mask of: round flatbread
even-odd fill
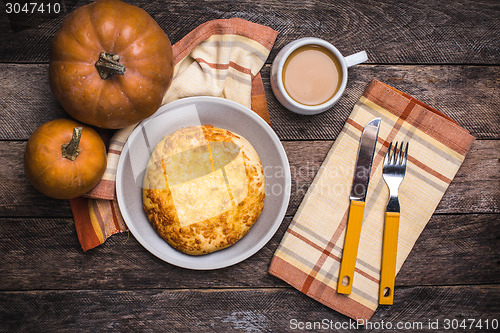
[[[263,209],[265,194],[265,180],[262,164],[256,151],[246,139],[235,133],[208,125],[180,129],[164,138],[156,145],[148,164],[143,183],[143,206],[149,220],[158,234],[177,250],[193,255],[201,255],[223,249],[234,244],[246,234],[257,220]]]

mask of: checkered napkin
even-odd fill
[[[405,178],[399,190],[401,211],[396,271],[400,269],[420,234],[428,222],[463,161],[474,139],[468,132],[442,113],[403,93],[377,80],[373,80],[355,106],[342,131],[333,145],[301,204],[272,260],[269,273],[282,279],[300,291],[329,307],[352,318],[367,320],[373,315],[378,305],[378,299],[385,209],[389,193],[382,176],[383,158],[391,141],[409,141],[409,153]],[[381,122],[370,179],[351,295],[336,294],[336,290],[348,215],[350,190],[362,130],[369,121],[380,116]]]
[[[278,33],[270,28],[240,19],[234,18],[209,21],[192,31],[173,46],[174,75],[172,83],[163,100],[163,104],[185,97],[196,96],[214,96],[230,99],[252,109],[270,124],[267,102],[261,77],[259,73],[267,58]],[[84,252],[103,243],[110,235],[127,230],[116,201],[115,184],[116,169],[121,151],[129,135],[137,125],[133,125],[116,132],[109,143],[107,168],[100,183],[90,192],[83,197],[70,200],[78,237]]]

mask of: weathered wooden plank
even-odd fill
[[[353,107],[360,97],[370,81],[375,78],[392,86],[414,97],[446,114],[467,130],[478,139],[500,139],[500,94],[498,94],[500,83],[496,78],[500,76],[500,67],[454,66],[399,66],[359,65],[349,69],[349,78],[345,94],[332,109],[320,114],[312,116],[299,115],[285,109],[276,99],[270,89],[266,89],[273,128],[282,140],[296,140],[335,139],[340,132]],[[266,83],[270,75],[270,66],[265,66],[262,73]],[[471,85],[471,81],[477,82]]]
[[[280,1],[276,0],[255,0],[250,3],[221,0],[204,1],[200,3],[175,0],[151,2],[147,0],[126,1],[139,6],[152,15],[174,43],[200,24],[213,19],[238,17],[272,27],[280,33],[270,59],[274,57],[277,51],[287,43],[295,39],[308,36],[322,37],[332,42],[346,55],[367,48],[371,63],[451,63],[498,64],[500,60],[499,44],[498,9],[494,0],[484,1],[465,0],[458,2],[427,0],[416,2],[361,0],[356,1],[346,0],[337,1],[301,0]],[[63,2],[63,11],[58,17],[50,19],[40,24],[40,20],[32,20],[31,28],[14,32],[3,9],[0,13],[0,30],[4,32],[1,37],[0,62],[47,62],[50,42],[66,14],[77,1],[67,0]],[[78,1],[78,6],[90,1]]]
[[[385,66],[361,65],[350,69],[350,78],[345,95],[331,110],[315,116],[303,116],[292,113],[280,105],[270,90],[269,75],[270,66],[264,66],[263,75],[273,128],[282,140],[332,140],[336,138],[357,101],[370,81],[374,78],[380,79],[438,109],[453,118],[479,139],[500,139],[500,116],[498,111],[500,106],[499,83],[496,78],[500,76],[500,67],[456,66]],[[28,138],[39,125],[50,120],[67,115],[51,94],[48,83],[48,66],[43,64],[0,64],[0,86],[2,90],[0,97],[0,140],[23,140]]]
[[[56,118],[67,117],[67,116],[50,91],[48,77],[48,65],[42,65],[26,66],[10,64],[11,65],[0,65],[0,85],[1,89],[0,102],[0,107],[2,110],[0,117],[0,139],[27,139],[34,131],[37,127],[46,122]]]
[[[0,301],[7,306],[0,307],[0,330],[5,331],[39,331],[62,332],[111,330],[153,332],[164,331],[187,332],[283,332],[303,330],[317,322],[314,331],[326,330],[352,333],[355,322],[294,290],[287,288],[281,289],[220,290],[138,290],[116,291],[107,290],[83,291],[62,291],[0,292]],[[498,301],[500,290],[497,286],[465,286],[461,287],[416,287],[396,290],[394,306],[379,308],[365,328],[359,327],[362,332],[402,332],[396,326],[400,322],[404,323],[410,332],[428,332],[445,331],[445,320],[464,320],[470,326],[469,318],[483,321],[483,330],[487,331],[484,326],[486,320],[498,320]],[[429,322],[438,320],[439,331],[429,326]],[[377,325],[385,325],[383,330],[377,329]],[[480,331],[473,327],[472,331]],[[307,331],[313,330],[312,325]]]
[[[47,216],[72,217],[69,204],[67,200],[59,200],[50,198],[37,191],[29,182],[24,172],[24,152],[27,142],[9,141],[0,142],[0,173],[2,177],[0,184],[0,215],[5,216]]]
[[[500,213],[500,189],[497,178],[500,173],[500,165],[497,155],[500,150],[500,141],[492,140],[481,140],[475,142],[468,156],[435,212],[439,214],[462,213]],[[72,217],[67,201],[51,199],[37,192],[29,183],[24,174],[23,161],[25,142],[13,141],[0,141],[0,170],[3,180],[0,184],[0,216],[65,217]],[[331,146],[333,141],[285,141],[283,144],[290,162],[292,178],[291,196],[287,214],[291,215],[295,213]]]
[[[500,141],[475,141],[467,157],[437,208],[436,213],[441,214],[445,213],[500,212],[500,186],[498,186],[498,176],[500,172],[500,162],[497,157],[500,150]],[[288,213],[294,214],[333,143],[329,141],[292,141],[283,143],[289,158],[292,176],[292,193]]]
[[[208,271],[196,271],[179,268],[166,263],[149,253],[128,233],[114,235],[102,245],[85,253],[80,249],[72,219],[37,219],[1,218],[0,226],[0,290],[74,289],[210,288],[259,287],[284,287],[285,283],[271,276],[267,272],[272,256],[278,246],[292,218],[286,218],[270,242],[256,254],[242,263],[224,269]],[[397,286],[440,285],[487,284],[500,282],[499,252],[495,250],[499,245],[500,218],[498,214],[482,214],[478,215],[442,215],[433,217],[417,242],[396,280]]]

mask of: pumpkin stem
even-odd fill
[[[83,127],[77,127],[73,129],[73,131],[72,138],[70,142],[66,144],[62,144],[61,147],[62,156],[72,161],[74,161],[80,153],[82,149],[78,147],[80,142]]]
[[[124,65],[119,63],[120,58],[119,56],[104,52],[101,52],[98,59],[95,64],[95,66],[100,76],[104,80],[114,75],[124,75],[126,68]]]

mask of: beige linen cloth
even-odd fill
[[[329,152],[283,238],[272,260],[269,272],[285,281],[300,291],[331,308],[352,318],[367,320],[373,315],[378,305],[378,299],[385,209],[389,193],[382,176],[383,158],[391,141],[409,141],[409,153],[406,174],[399,191],[401,210],[396,272],[400,269],[422,231],[431,217],[446,190],[462,163],[474,139],[468,132],[442,113],[403,93],[377,80],[373,80],[355,106],[343,129]],[[350,191],[360,138],[364,126],[375,117],[381,117],[381,124],[373,162],[364,215],[352,291],[350,295],[337,294],[336,289],[348,215]],[[397,287],[394,298],[398,297]]]
[[[229,99],[250,108],[270,124],[267,103],[260,71],[266,60],[277,36],[277,32],[271,28],[237,18],[208,21],[196,28],[173,46],[174,74],[172,83],[163,100],[163,104],[182,98],[194,96],[215,96]],[[78,237],[84,252],[101,244],[113,234],[127,230],[116,201],[115,184],[116,170],[121,151],[129,135],[136,125],[116,131],[110,142],[108,153],[107,168],[101,181],[94,189],[83,197],[70,200]]]

